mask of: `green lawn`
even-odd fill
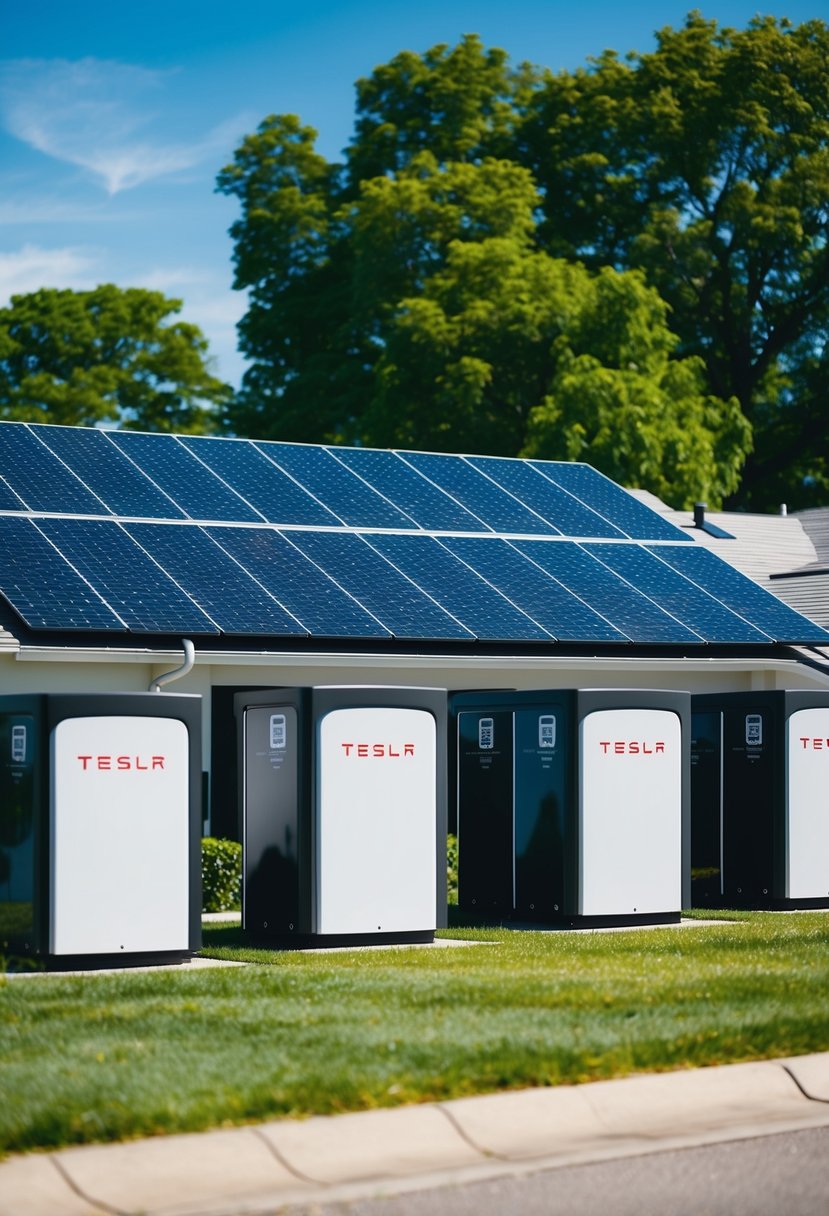
[[[193,971],[62,977],[54,974],[0,979],[0,1146],[9,1150],[195,1129],[223,1123],[385,1106],[530,1085],[557,1085],[627,1074],[829,1049],[829,913],[739,914],[725,924],[601,934],[453,930],[444,935],[475,941],[471,947],[298,954],[251,951],[245,955],[261,965]],[[206,953],[238,957],[238,928],[218,927],[206,930]]]

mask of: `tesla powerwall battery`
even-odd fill
[[[197,950],[201,943],[201,697],[188,695],[128,694],[55,694],[0,698],[0,847],[10,860],[5,881],[0,876],[0,933],[12,951],[39,955],[52,967],[81,963],[171,961]]]
[[[829,898],[829,705],[825,707],[795,710],[788,718],[786,743],[788,772],[786,814],[785,897],[791,900],[819,898]]]
[[[332,710],[318,721],[317,834],[318,846],[317,921],[319,934],[346,934],[394,933],[431,925],[435,916],[436,897],[437,791],[436,787],[437,725],[432,713],[420,709],[358,707]]]
[[[189,734],[183,721],[153,716],[102,716],[67,718],[55,725],[51,740],[50,954],[59,955],[141,953],[187,951],[189,943],[189,824],[188,820]]]
[[[682,745],[680,720],[676,713],[664,709],[604,709],[587,714],[581,721],[579,802],[580,832],[579,914],[586,916],[657,913],[681,908],[682,788]]]
[[[446,917],[446,694],[444,690],[364,686],[259,690],[234,697],[239,730],[241,827],[243,844],[243,931],[252,937],[276,940],[285,945],[321,945],[336,942],[429,940]]]
[[[692,902],[704,907],[794,908],[829,907],[829,694],[777,689],[773,691],[698,695],[692,698]]]
[[[690,696],[683,692],[628,690],[491,690],[451,694],[455,789],[457,809],[459,912],[473,921],[525,921],[574,924],[675,922],[690,898]]]

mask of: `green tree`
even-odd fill
[[[271,116],[246,140],[218,179],[218,189],[239,199],[242,214],[234,226],[236,286],[251,293],[239,340],[252,365],[227,416],[230,430],[270,438],[475,450],[509,455],[528,450],[588,460],[623,480],[647,486],[677,502],[705,496],[713,504],[734,490],[752,438],[730,395],[712,392],[700,356],[683,350],[668,328],[669,311],[639,275],[587,273],[571,243],[556,237],[547,215],[554,207],[549,188],[538,192],[533,157],[541,104],[550,81],[529,66],[512,71],[503,52],[488,52],[470,36],[455,48],[437,47],[420,57],[407,52],[359,83],[356,132],[343,164],[329,164],[315,150],[315,133],[290,116]]]
[[[679,338],[678,353],[702,359],[709,393],[724,400],[735,398],[754,431],[754,448],[733,503],[766,508],[783,499],[797,505],[826,472],[826,421],[809,371],[826,347],[829,309],[829,27],[817,19],[797,27],[771,17],[757,18],[743,31],[724,29],[692,12],[682,29],[659,31],[655,52],[631,55],[625,62],[609,51],[582,70],[548,75],[530,99],[514,155],[532,170],[545,198],[540,238],[551,252],[591,264],[642,269],[670,307],[669,322]]]
[[[0,310],[0,417],[8,420],[93,425],[105,422],[139,430],[199,433],[216,429],[220,407],[226,407],[233,391],[210,373],[207,343],[196,325],[167,319],[178,312],[182,303],[152,291],[104,285],[90,291],[45,289],[12,298],[10,305]]]

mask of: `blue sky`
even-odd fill
[[[518,4],[502,0],[421,0],[406,4],[361,0],[339,2],[262,0],[136,0],[123,4],[99,0],[0,0],[0,306],[13,294],[48,286],[86,289],[103,282],[155,288],[184,301],[183,316],[199,325],[209,340],[219,375],[236,384],[245,366],[236,351],[235,325],[245,308],[244,295],[232,291],[232,246],[227,230],[238,212],[235,202],[213,192],[217,170],[232,159],[234,148],[268,113],[295,113],[319,131],[318,150],[335,160],[352,133],[354,82],[404,49],[422,51],[440,42],[455,44],[464,33],[479,33],[487,45],[504,47],[515,63],[526,60],[555,69],[575,68],[604,49],[649,51],[657,28],[681,25],[693,3],[603,0],[527,0]],[[743,27],[758,10],[798,21],[829,17],[829,0],[788,0],[785,9],[721,0],[697,7],[720,24]]]

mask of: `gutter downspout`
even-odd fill
[[[150,683],[148,692],[161,692],[162,686],[186,675],[193,669],[195,662],[195,650],[193,642],[189,639],[182,639],[182,646],[184,654],[184,663],[178,667],[167,672],[157,677]]]

